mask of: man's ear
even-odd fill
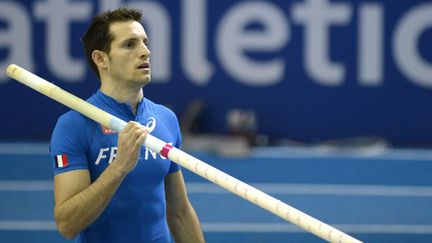
[[[108,58],[105,52],[100,51],[98,50],[94,50],[92,53],[92,59],[95,64],[99,67],[97,68],[103,69],[107,69],[108,67]]]

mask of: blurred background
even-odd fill
[[[142,1],[110,0],[0,0],[0,70],[4,70],[10,63],[16,63],[85,100],[98,89],[99,82],[87,67],[80,40],[93,14],[125,5],[141,8],[144,13],[143,23],[150,38],[152,83],[144,89],[146,97],[171,108],[178,116],[182,129],[184,150],[290,204],[367,242],[432,242],[432,136],[430,107],[432,103],[432,1],[352,0],[264,0],[217,0]],[[10,79],[0,71],[0,110],[2,115],[0,137],[0,242],[67,242],[56,232],[52,215],[52,173],[48,149],[50,136],[58,117],[69,109]],[[191,199],[201,219],[208,242],[322,242],[317,238],[184,170]]]

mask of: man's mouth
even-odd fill
[[[146,69],[150,68],[150,64],[147,62],[143,63],[138,66],[138,69]]]

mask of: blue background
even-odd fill
[[[210,133],[227,133],[226,112],[231,109],[236,108],[255,111],[258,119],[258,133],[266,134],[275,139],[286,138],[306,142],[317,142],[329,139],[374,135],[383,137],[397,145],[430,145],[432,141],[432,133],[429,127],[432,122],[432,116],[429,108],[432,100],[432,87],[421,87],[414,81],[404,75],[396,64],[392,47],[394,39],[394,32],[399,22],[408,11],[423,4],[430,5],[430,1],[331,1],[332,4],[343,3],[348,4],[352,10],[351,18],[346,26],[331,26],[328,50],[330,61],[345,64],[346,72],[342,84],[332,87],[322,85],[308,75],[304,62],[305,28],[295,22],[292,12],[293,6],[304,1],[262,1],[282,11],[286,19],[286,28],[290,28],[290,37],[286,44],[277,51],[246,52],[245,55],[254,60],[270,60],[281,57],[285,62],[283,79],[276,84],[261,87],[248,85],[232,76],[222,65],[222,60],[218,58],[216,41],[217,29],[227,12],[245,1],[207,1],[204,15],[208,22],[206,26],[206,50],[202,50],[215,68],[206,85],[200,86],[193,83],[182,67],[181,61],[182,37],[183,29],[181,7],[185,1],[157,1],[168,14],[172,32],[170,43],[172,52],[170,65],[171,70],[171,80],[156,80],[145,89],[145,95],[154,101],[169,105],[180,117],[191,100],[198,98],[202,99],[206,106],[202,119],[202,131]],[[4,79],[0,86],[0,109],[5,119],[1,119],[0,139],[32,139],[45,140],[49,138],[57,117],[68,109],[13,81]],[[375,87],[367,87],[360,85],[357,75],[359,7],[368,3],[378,3],[383,9],[384,14],[383,35],[383,76],[382,83]],[[47,63],[46,50],[53,47],[48,45],[45,35],[48,30],[46,22],[35,17],[35,6],[38,1],[5,1],[24,9],[30,18],[32,45],[30,56],[34,59],[35,68],[34,72],[82,98],[88,98],[98,87],[98,81],[88,68],[82,79],[72,82],[54,74]],[[69,55],[78,59],[82,58],[82,52],[79,40],[89,20],[70,23],[70,46]],[[430,65],[432,61],[432,52],[430,46],[432,38],[432,29],[428,28],[422,33],[418,43],[418,51],[424,61]],[[0,63],[5,61],[9,52],[8,46],[0,44]],[[93,13],[98,12],[101,5],[99,1],[68,1],[73,3],[86,2],[91,4]],[[8,28],[8,20],[0,15],[0,33]],[[252,22],[248,28],[259,32],[264,27]],[[122,1],[127,4],[132,1]]]

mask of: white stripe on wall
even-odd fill
[[[54,221],[42,220],[29,220],[25,221],[5,220],[0,220],[0,230],[12,230],[33,231],[51,231],[56,230],[56,226]]]
[[[394,186],[372,185],[348,185],[326,184],[302,184],[280,183],[251,183],[250,185],[270,194],[283,194],[318,195],[337,195],[360,196],[387,196],[410,197],[432,197],[432,186]],[[53,181],[49,180],[37,180],[15,181],[11,180],[9,181],[0,181],[0,191],[53,191]],[[189,194],[229,194],[230,192],[216,185],[209,183],[187,183],[187,189]]]
[[[299,146],[300,147],[258,147],[251,150],[251,157],[264,159],[268,158],[281,159],[359,159],[383,161],[404,161],[415,160],[419,161],[432,162],[432,149],[400,149],[376,147],[369,147],[365,148],[359,147],[346,148],[346,149],[328,146],[307,146],[303,147]]]
[[[15,180],[2,180],[4,181],[0,181],[0,192],[3,191],[53,191],[53,181],[51,180],[25,180],[21,181]]]
[[[432,186],[394,186],[372,185],[348,185],[326,184],[301,184],[279,183],[251,183],[250,185],[270,194],[291,194],[324,195],[334,195],[367,196],[390,196],[413,197],[413,196],[420,197],[432,197]],[[187,183],[187,189],[189,193],[215,194],[230,193],[229,191],[210,183]]]
[[[4,154],[9,155],[49,155],[49,143],[0,143],[0,155]]]
[[[319,159],[323,158],[344,159],[360,159],[387,160],[401,161],[408,160],[427,161],[432,162],[432,149],[395,149],[384,146],[370,146],[347,149],[341,149],[336,147],[321,145],[323,146],[313,146],[275,147],[259,147],[251,149],[251,158],[265,158],[292,159]],[[49,155],[49,143],[44,143],[0,143],[0,155],[4,154],[9,155]]]
[[[307,233],[304,230],[291,224],[286,223],[211,223],[206,222],[202,223],[203,231],[208,232],[228,232],[261,233]],[[394,225],[390,224],[335,224],[334,227],[348,233],[372,233],[395,234],[432,234],[432,225],[406,225],[398,224]]]
[[[288,223],[245,223],[241,222],[237,223],[219,222],[203,222],[202,227],[204,232],[219,233],[307,233],[307,232],[298,227]],[[432,234],[432,225],[410,225],[372,224],[341,224],[333,226],[345,232],[350,233],[389,234]],[[53,231],[57,230],[56,227],[55,222],[50,220],[32,220],[24,221],[4,220],[0,220],[0,230],[34,231]]]

